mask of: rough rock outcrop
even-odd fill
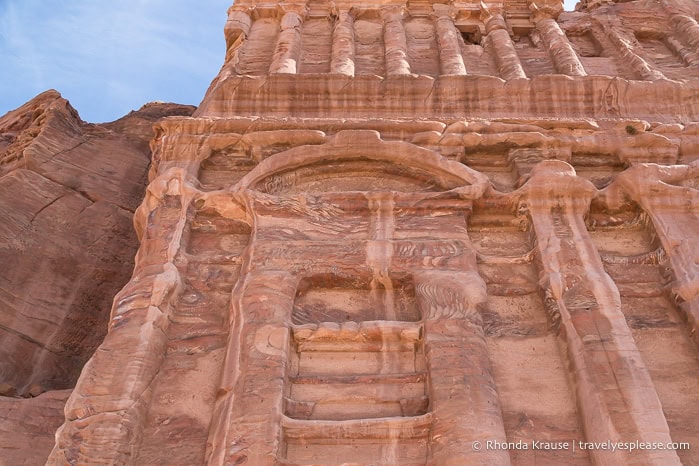
[[[0,397],[0,464],[7,465],[43,465],[55,442],[55,432],[64,420],[63,408],[71,390],[53,390],[28,399],[8,397]]]
[[[0,278],[0,383],[9,384],[21,395],[33,384],[47,389],[72,388],[83,365],[103,338],[112,297],[131,275],[133,256],[138,243],[132,229],[132,216],[143,195],[150,154],[148,143],[152,136],[152,123],[166,115],[188,115],[194,108],[168,104],[152,104],[111,124],[90,125],[81,121],[76,111],[55,91],[48,91],[0,119],[0,217],[0,263],[4,264]]]

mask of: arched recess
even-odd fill
[[[297,147],[274,155],[264,160],[233,187],[233,191],[257,191],[269,194],[287,194],[302,193],[370,191],[392,191],[402,193],[411,193],[417,197],[433,197],[437,193],[448,193],[464,199],[476,199],[482,195],[489,183],[486,176],[460,163],[446,159],[436,152],[403,141],[383,141],[378,132],[367,130],[348,130],[339,132],[328,144]]]

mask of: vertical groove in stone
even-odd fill
[[[403,7],[386,7],[380,11],[384,24],[384,34],[385,54],[386,72],[387,76],[404,75],[408,75],[412,73],[408,59],[407,48],[407,39],[403,22],[406,12]]]
[[[507,81],[527,77],[515,49],[506,27],[505,20],[499,12],[487,13],[488,16],[485,22],[487,38],[495,52],[495,58],[501,77]]]
[[[341,74],[352,77],[355,75],[355,64],[354,60],[355,56],[354,18],[350,12],[341,10],[336,21],[333,33],[332,44],[331,73]]]
[[[301,30],[305,16],[303,11],[299,9],[299,11],[290,10],[285,13],[281,20],[281,31],[278,38],[274,54],[270,68],[270,73],[295,74],[298,72],[298,61],[301,49]]]
[[[546,287],[547,305],[560,315],[560,332],[568,357],[587,440],[593,442],[627,442],[631,441],[668,443],[672,441],[659,399],[621,310],[619,291],[605,270],[584,223],[584,216],[596,191],[591,182],[578,178],[570,164],[560,161],[543,161],[534,168],[530,180],[519,190],[521,201],[526,203],[536,235],[538,252]],[[650,465],[679,465],[680,461],[675,450],[634,452],[633,460]],[[628,452],[595,450],[589,452],[595,464],[627,464],[631,459]]]
[[[466,75],[467,71],[463,59],[458,38],[458,32],[451,18],[446,14],[437,13],[435,16],[435,22],[439,49],[440,69],[441,75]]]

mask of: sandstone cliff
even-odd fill
[[[107,329],[111,301],[130,276],[138,243],[132,224],[133,212],[143,197],[150,160],[149,143],[154,122],[165,116],[191,114],[194,107],[171,104],[152,103],[112,123],[96,125],[83,122],[70,104],[55,91],[48,91],[0,118],[0,287],[0,394],[9,398],[0,398],[0,456],[5,464],[35,464],[43,462],[53,443],[53,434],[60,421],[67,392],[62,391],[45,395],[33,401],[15,400],[10,397],[36,396],[45,391],[72,388],[85,362],[101,342]],[[24,434],[32,437],[27,452],[16,448]],[[44,457],[33,462],[32,455]]]

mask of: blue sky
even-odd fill
[[[114,120],[150,101],[165,101],[197,105],[223,62],[225,50],[223,32],[227,10],[233,0],[0,0],[0,115],[19,106],[41,92],[53,88],[62,93],[80,113],[84,121],[101,122]],[[567,0],[566,9],[571,9],[576,0]]]
[[[158,100],[197,105],[223,62],[225,51],[223,32],[227,10],[233,0],[0,0],[0,115],[22,104],[44,90],[55,88],[80,112],[82,119],[93,122],[111,121],[148,102]]]

